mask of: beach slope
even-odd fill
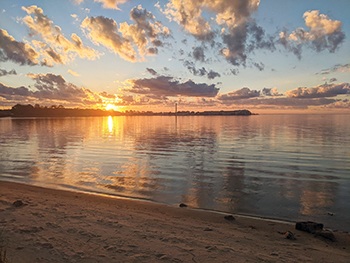
[[[295,230],[294,224],[257,219],[234,215],[234,220],[229,220],[222,214],[168,206],[147,202],[50,189],[8,182],[0,182],[0,244],[6,251],[9,262],[17,263],[24,262],[217,262],[350,262],[350,236],[346,233],[335,232],[336,242]],[[297,240],[287,239],[283,233],[291,231]]]

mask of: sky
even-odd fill
[[[132,110],[145,111],[173,111],[176,102],[179,111],[195,111],[248,109],[255,113],[350,113],[350,0],[310,0],[306,1],[284,0],[147,0],[67,0],[57,1],[5,0],[0,2],[0,109],[7,109],[17,104],[39,104],[43,106],[60,105],[67,107],[114,109],[120,111]]]

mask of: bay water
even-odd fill
[[[350,231],[350,115],[304,115],[205,116],[129,116],[107,117],[31,118],[0,118],[0,179],[45,187],[143,199],[175,206],[183,202],[190,207],[269,218],[294,221],[301,220],[309,220],[324,223],[326,228]]]

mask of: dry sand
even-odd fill
[[[350,262],[350,234],[338,232],[334,233],[337,241],[333,242],[307,233],[295,230],[294,224],[255,219],[234,215],[235,221],[225,220],[223,214],[194,210],[187,208],[178,208],[146,202],[49,189],[7,182],[0,182],[0,241],[7,251],[7,257],[11,263],[30,262],[223,262]],[[292,231],[297,239],[295,240],[286,239],[282,232]],[[12,204],[15,200],[20,200],[25,204],[16,207]]]

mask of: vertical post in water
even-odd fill
[[[177,117],[177,103],[175,103],[175,114]]]

